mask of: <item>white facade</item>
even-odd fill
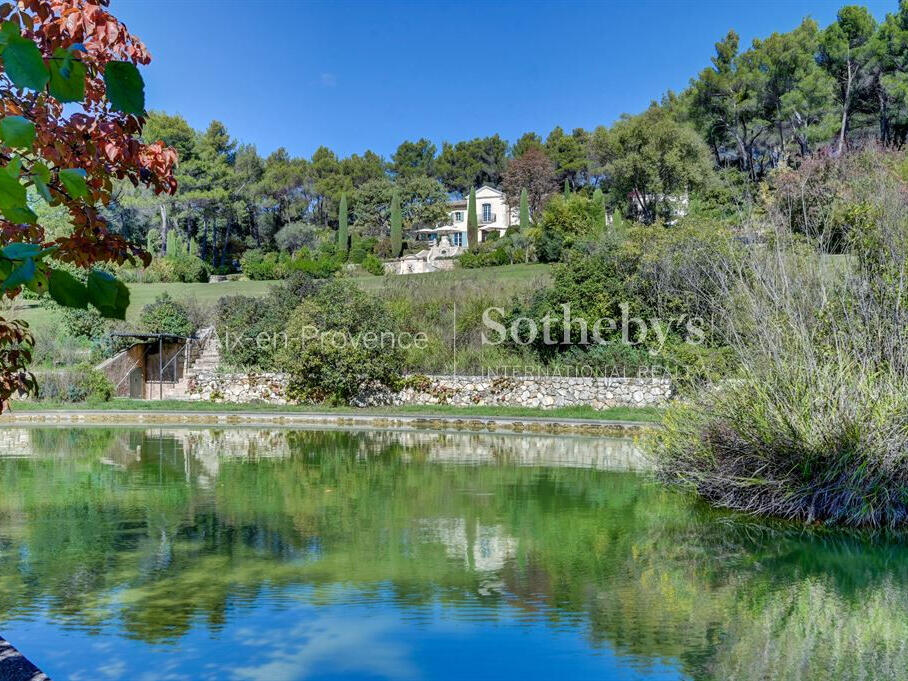
[[[509,208],[506,195],[501,191],[487,185],[484,185],[476,190],[476,210],[478,221],[480,241],[485,241],[490,232],[495,232],[502,237],[508,228],[519,223],[519,210]],[[448,223],[431,229],[419,229],[418,238],[422,240],[436,241],[445,235],[454,247],[467,247],[467,217],[468,199],[459,199],[448,203]]]

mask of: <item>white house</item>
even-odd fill
[[[480,241],[485,241],[490,233],[495,232],[500,236],[504,235],[508,227],[519,223],[519,210],[509,208],[505,193],[486,184],[476,190],[476,207]],[[419,240],[437,241],[443,236],[447,236],[451,244],[456,247],[464,247],[468,246],[467,231],[467,217],[468,199],[451,200],[448,205],[448,223],[418,230],[417,236]]]

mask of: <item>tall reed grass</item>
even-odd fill
[[[824,214],[824,220],[812,222],[807,210],[799,216],[800,235],[792,232],[790,216],[800,207],[790,198],[771,207],[758,239],[745,239],[726,261],[715,263],[708,277],[718,331],[735,352],[739,373],[686,400],[669,412],[664,430],[652,437],[652,450],[661,478],[693,490],[717,506],[811,522],[858,526],[898,528],[908,521],[908,218],[908,191],[886,153],[845,160],[849,194]],[[846,247],[847,264],[831,267],[826,253],[832,239]]]

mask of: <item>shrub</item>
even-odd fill
[[[281,251],[293,253],[303,248],[312,249],[317,248],[321,239],[322,230],[315,226],[299,222],[291,222],[280,229],[274,236],[275,242]]]
[[[279,278],[276,274],[276,270],[278,263],[278,254],[274,252],[265,253],[259,249],[250,249],[245,252],[241,258],[240,264],[243,274],[252,280],[273,280]]]
[[[349,252],[348,259],[351,263],[361,264],[366,255],[373,252],[378,240],[373,237],[354,237],[352,245]]]
[[[191,336],[196,329],[190,317],[187,308],[173,299],[168,293],[164,292],[156,298],[154,303],[144,306],[140,314],[140,324],[144,331],[151,333],[163,333],[186,337]]]
[[[378,258],[371,254],[369,254],[362,260],[361,265],[364,270],[369,273],[376,276],[380,276],[384,274],[384,265]]]
[[[361,264],[366,257],[366,256],[371,254],[371,248],[360,242],[355,242],[349,251],[348,260],[355,264]]]
[[[32,358],[32,366],[71,366],[79,363],[80,359],[86,359],[90,352],[89,346],[84,339],[77,339],[63,330],[62,325],[55,324],[50,327],[38,327],[33,330],[33,335],[35,340]]]
[[[382,338],[384,333],[394,334],[396,330],[390,312],[380,299],[364,292],[344,280],[333,280],[312,297],[306,300],[293,312],[287,327],[288,347],[278,351],[277,362],[279,368],[290,375],[287,393],[290,398],[302,402],[347,402],[367,387],[394,386],[399,379],[403,364],[402,355],[395,342]],[[373,343],[370,339],[383,339]]]
[[[588,236],[601,232],[605,222],[604,203],[595,201],[578,192],[567,195],[555,194],[545,205],[538,222],[541,230],[559,234],[570,244],[577,236]]]
[[[323,282],[296,271],[281,285],[273,286],[266,298],[256,298],[244,296],[229,296],[219,299],[215,308],[216,330],[222,342],[221,355],[225,364],[239,368],[269,370],[274,369],[274,354],[282,344],[284,330],[292,311],[305,299],[313,295],[321,286]]]
[[[307,257],[295,258],[288,262],[286,269],[282,273],[284,278],[293,272],[300,272],[314,278],[326,278],[330,277],[341,269],[343,265],[342,260],[332,255],[323,255],[321,254],[315,257]]]
[[[82,364],[66,370],[43,373],[37,375],[39,388],[38,397],[43,400],[67,402],[91,402],[108,401],[113,397],[114,387],[104,373],[86,364]]]
[[[184,283],[205,282],[209,281],[209,269],[207,264],[197,256],[186,254],[170,255],[154,259],[151,264],[145,271],[145,281],[155,281],[165,283]]]
[[[74,338],[81,338],[91,340],[97,340],[106,334],[108,329],[108,322],[92,306],[85,309],[71,308],[60,308],[63,323],[63,327],[68,335]]]
[[[459,266],[465,268],[476,268],[506,265],[511,263],[511,258],[507,246],[497,240],[488,242],[484,242],[479,248],[468,251],[462,254],[458,259]]]
[[[294,272],[301,272],[315,278],[328,278],[343,267],[342,259],[330,255],[320,254],[313,256],[305,248],[293,256],[286,253],[269,252],[265,253],[257,249],[251,249],[246,252],[241,260],[241,269],[248,278],[255,280],[269,280],[284,279]]]
[[[564,248],[564,240],[560,232],[549,229],[542,229],[540,232],[535,244],[535,251],[539,262],[544,263],[555,263],[561,261]]]
[[[384,260],[393,258],[393,248],[390,239],[386,238],[383,238],[375,242],[373,249],[374,254],[379,258]]]

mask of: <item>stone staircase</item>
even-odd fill
[[[190,357],[190,365],[183,378],[184,381],[197,376],[202,372],[213,371],[219,366],[221,359],[219,340],[212,327],[200,330],[198,343],[196,347],[199,348],[198,354],[193,353]]]
[[[191,381],[201,373],[214,370],[220,363],[220,345],[219,340],[212,327],[207,327],[199,331],[198,338],[189,345],[189,358],[182,357],[186,367],[179,379],[175,382],[164,381],[162,385],[155,381],[146,381],[146,396],[150,399],[186,399],[190,397],[189,387]]]

